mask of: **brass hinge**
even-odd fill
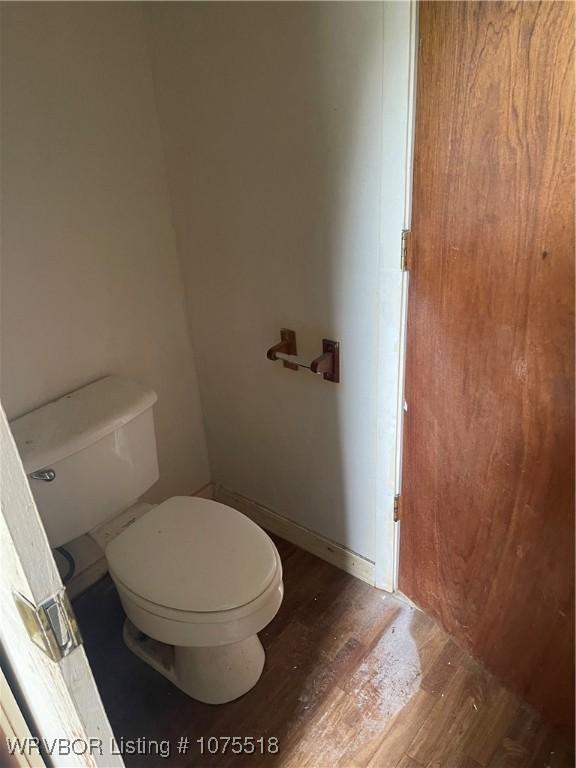
[[[36,606],[20,593],[14,593],[15,602],[31,641],[36,645],[51,659],[56,662],[68,655],[76,648],[83,643],[73,610],[65,590],[63,588],[60,592]]]
[[[409,266],[408,263],[408,245],[410,230],[402,230],[401,239],[401,271],[408,271]]]
[[[400,517],[401,507],[401,495],[397,493],[394,497],[393,518],[395,522],[399,521]]]

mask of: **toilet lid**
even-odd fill
[[[275,547],[266,533],[246,516],[224,504],[195,497],[173,497],[150,510],[108,544],[106,554],[111,573],[130,590],[150,602],[177,610],[198,612],[221,611],[237,608],[257,598],[272,582],[277,566]]]

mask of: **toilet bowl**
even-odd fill
[[[124,640],[132,651],[193,698],[213,705],[230,701],[244,694],[257,683],[264,665],[264,651],[257,635],[276,615],[283,597],[282,569],[280,557],[271,538],[245,515],[221,503],[194,497],[174,497],[149,510],[108,544],[106,554],[109,570],[128,618],[124,630]]]

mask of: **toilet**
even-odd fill
[[[140,633],[135,633],[128,623],[124,627],[124,639],[130,649],[195,699],[214,704],[233,700],[253,687],[261,676],[265,655],[257,633],[268,625],[279,609],[283,592],[281,562],[275,546],[267,534],[247,517],[228,506],[209,500],[191,497],[173,497],[150,510],[111,542],[105,549],[109,570],[129,620]],[[148,645],[141,633],[160,642]],[[166,654],[162,644],[172,649]]]
[[[262,674],[265,656],[258,634],[277,614],[283,596],[282,565],[277,549],[268,535],[245,515],[226,505],[200,497],[176,496],[154,506],[150,505],[128,525],[106,545],[105,557],[127,618],[123,630],[124,641],[131,651],[191,697],[211,705],[232,701],[252,689]],[[109,375],[13,421],[11,427],[52,548],[58,547],[132,508],[159,477],[153,415],[156,394],[135,382]]]

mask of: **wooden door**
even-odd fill
[[[401,525],[400,589],[440,622],[506,684],[558,723],[571,724],[573,700],[574,429],[574,316],[574,124],[574,4],[560,2],[425,2],[420,5],[414,189],[409,310],[403,506]]]

